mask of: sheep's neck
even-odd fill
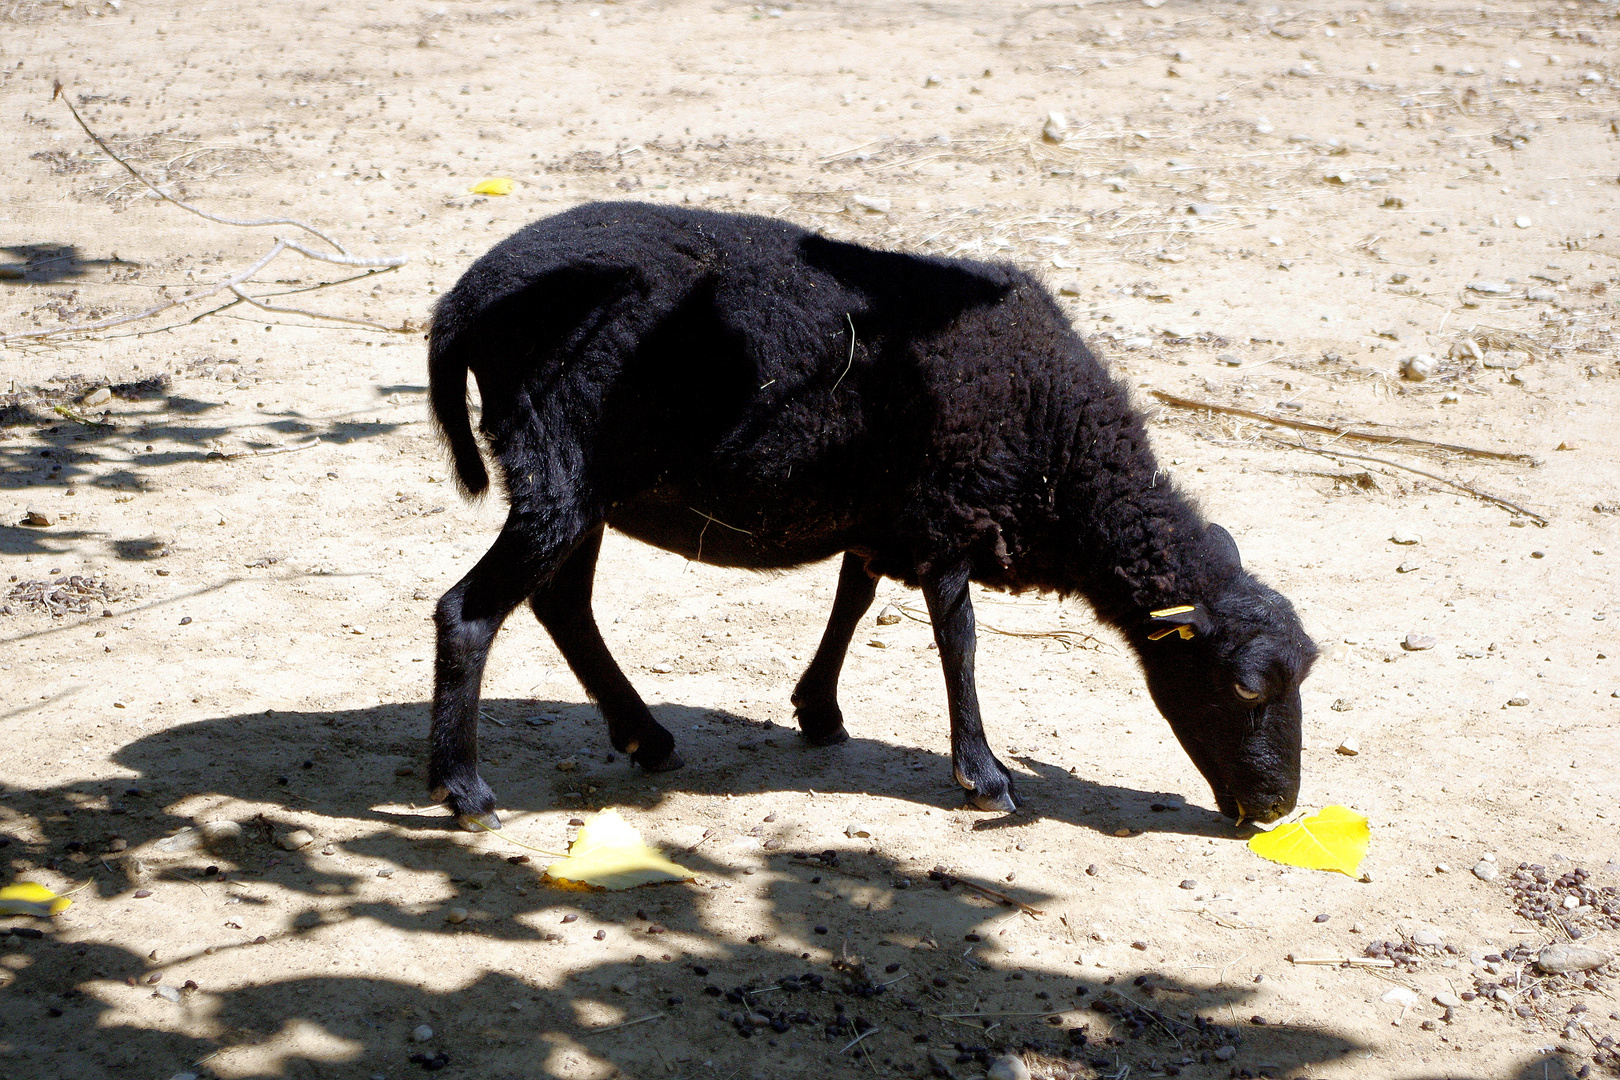
[[[1144,611],[1209,600],[1207,574],[1202,573],[1198,555],[1206,524],[1187,498],[1174,489],[1143,440],[1135,440],[1114,460],[1091,459],[1070,480],[1059,508],[1060,526],[1072,545],[1078,539],[1079,557],[1069,569],[1075,580],[1064,590],[1084,594],[1102,620],[1118,625],[1136,621]]]

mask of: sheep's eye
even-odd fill
[[[1234,684],[1233,689],[1237,696],[1246,701],[1255,701],[1261,696],[1260,691],[1248,689],[1240,683]]]

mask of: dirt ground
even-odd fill
[[[1615,560],[1620,557],[1616,329],[1620,23],[1615,2],[1290,4],[1164,0],[1070,3],[392,2],[4,2],[0,17],[0,334],[66,327],[185,300],[154,319],[0,347],[0,877],[80,891],[56,919],[1,919],[0,1072],[9,1077],[677,1077],[980,1076],[996,1054],[1020,1054],[1037,1077],[1549,1078],[1620,1074],[1620,966],[1551,977],[1531,962],[1553,941],[1620,947]],[[1028,807],[1010,818],[964,810],[950,773],[942,683],[925,622],[864,623],[843,676],[848,745],[808,749],[794,737],[788,693],[827,616],[835,564],[764,577],[707,567],[610,536],[596,603],[609,644],[680,745],[686,769],[649,778],[613,756],[594,710],[533,620],[511,619],[485,678],[484,772],[502,799],[503,836],[459,833],[423,791],[434,601],[485,549],[502,513],[458,499],[426,417],[423,326],[433,300],[474,257],[525,221],[604,197],[766,213],[871,244],[1010,261],[1042,275],[1141,400],[1168,471],[1238,538],[1248,565],[1292,598],[1323,651],[1307,685],[1302,810],[1345,803],[1372,819],[1365,879],[1288,869],[1253,856],[1150,704],[1131,657],[1076,604],[982,593],[979,674],[992,743],[1017,772]],[[579,815],[607,805],[696,872],[696,882],[620,893],[559,892],[511,841],[555,850]],[[173,194],[224,218],[298,218],[363,257],[407,256],[402,268],[316,290],[369,272],[284,254],[246,281],[263,303],[367,321],[347,323],[201,296],[287,239],[333,250],[293,226],[231,227],[152,198],[50,98],[54,79],[111,148]],[[1463,446],[1508,458],[1335,436],[1341,428]],[[1018,898],[1038,915],[928,876],[934,867]],[[888,582],[878,600],[919,611],[920,598]],[[468,193],[492,175],[516,182],[504,198]],[[1260,415],[1179,408],[1154,391]],[[1417,354],[1433,358],[1427,381],[1400,377]]]

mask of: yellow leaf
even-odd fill
[[[514,183],[511,179],[503,177],[492,177],[479,182],[470,189],[471,193],[477,194],[502,196],[510,194],[514,188]]]
[[[657,850],[645,844],[634,828],[622,819],[616,810],[606,808],[582,826],[566,857],[547,867],[546,876],[559,883],[577,883],[604,889],[621,890],[652,883],[692,879],[694,873],[663,857]]]
[[[1297,823],[1280,826],[1253,836],[1247,846],[1257,854],[1275,862],[1309,869],[1337,871],[1355,878],[1368,847],[1370,835],[1366,817],[1343,806],[1329,806]]]
[[[73,902],[69,898],[56,894],[44,886],[33,882],[19,882],[0,889],[0,915],[28,915],[42,918],[52,916],[66,909]]]

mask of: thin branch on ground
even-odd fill
[[[242,451],[227,453],[216,451],[208,455],[208,460],[219,461],[226,461],[252,457],[267,457],[297,452],[310,449],[320,444],[322,440],[317,436],[307,443],[297,445],[263,449],[250,448]]]
[[[277,238],[269,251],[249,266],[216,282],[213,286],[195,294],[173,299],[139,312],[79,324],[0,335],[0,344],[21,341],[36,341],[64,335],[89,333],[143,320],[181,306],[193,304],[228,291],[237,299],[196,316],[191,322],[243,302],[266,311],[348,323],[388,332],[406,332],[415,328],[386,326],[369,320],[271,305],[245,293],[241,287],[282,253],[289,250],[316,261],[368,270],[373,273],[393,270],[407,263],[405,256],[353,256],[341,244],[314,227],[293,219],[234,220],[213,215],[176,199],[146,180],[135,168],[117,154],[90,128],[63,92],[60,81],[54,85],[53,99],[60,96],[87,136],[110,157],[163,199],[210,221],[233,226],[292,225],[330,244],[338,254],[317,251],[291,239]],[[356,280],[352,277],[328,285]],[[326,287],[320,284],[309,289]]]
[[[1272,437],[1261,437],[1267,442],[1283,448],[1303,451],[1331,457],[1375,463],[1406,471],[1440,483],[1486,502],[1494,504],[1535,521],[1538,526],[1545,527],[1551,523],[1545,517],[1502,498],[1479,490],[1466,484],[1396,461],[1369,455],[1359,455],[1332,448],[1319,448]]]
[[[582,1033],[582,1037],[586,1037],[624,1029],[633,1026],[663,1018],[666,1014],[662,1012],[651,1014],[615,1025],[607,1027],[591,1029]]]
[[[1034,916],[1040,916],[1046,913],[1042,910],[1034,907],[1000,891],[950,873],[944,866],[936,866],[933,871],[934,875],[947,884],[954,884],[963,886],[995,900],[1001,904],[1018,908],[1021,912]]]
[[[1281,426],[1343,438],[1389,445],[1412,446],[1498,460],[1534,465],[1540,463],[1532,455],[1519,453],[1494,451],[1452,444],[1441,443],[1409,436],[1387,435],[1292,419],[1237,407],[1183,398],[1154,389],[1151,393],[1157,400],[1178,408],[1205,410],[1271,423]]]
[[[87,124],[64,92],[65,87],[59,80],[53,84],[52,101],[60,97],[80,127],[99,148],[134,177],[140,183],[159,197],[191,213],[217,223],[242,227],[288,225],[304,230],[329,244],[341,255],[347,256],[349,252],[336,240],[306,223],[293,219],[260,219],[244,220],[230,219],[214,215],[173,197],[148,180],[126,161],[117,155]]]

